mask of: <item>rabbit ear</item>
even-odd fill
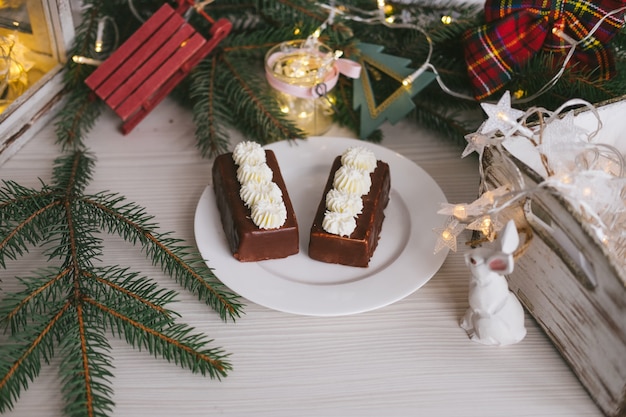
[[[512,254],[517,248],[519,244],[519,237],[515,223],[513,220],[509,220],[499,236],[499,241],[502,252],[506,254]]]
[[[495,254],[487,260],[488,267],[492,271],[502,275],[509,274],[513,271],[514,263],[513,256],[509,254]]]

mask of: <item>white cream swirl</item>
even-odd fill
[[[333,188],[326,194],[326,208],[330,211],[349,214],[355,217],[362,212],[363,206],[363,201],[361,196],[353,193],[351,193]]]
[[[343,213],[332,211],[326,211],[322,223],[323,229],[329,233],[344,236],[350,236],[356,227],[356,221],[355,217],[348,213]]]
[[[245,164],[252,165],[257,165],[265,162],[266,160],[265,150],[261,146],[260,144],[255,142],[249,141],[244,141],[237,144],[234,149],[232,155],[233,159],[236,164],[240,166]]]
[[[348,166],[362,170],[368,173],[372,172],[376,169],[377,161],[375,154],[370,150],[364,147],[357,146],[348,148],[342,155],[341,162],[343,166]]]
[[[246,164],[240,165],[237,169],[237,178],[240,184],[244,184],[251,181],[256,182],[270,182],[273,177],[273,173],[270,167],[264,162],[254,165]]]
[[[283,201],[270,201],[262,200],[257,202],[252,206],[251,215],[253,221],[259,228],[266,229],[276,229],[283,225],[286,220],[287,214],[286,208]]]
[[[278,186],[278,185],[273,182],[259,182],[251,181],[241,185],[240,190],[240,196],[243,201],[249,208],[259,201],[263,200],[273,202],[278,202],[282,201],[282,192]]]
[[[371,186],[371,181],[370,174],[360,169],[348,166],[341,166],[335,173],[333,184],[333,188],[343,191],[359,195],[360,196],[368,193]]]

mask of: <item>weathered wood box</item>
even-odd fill
[[[602,411],[609,417],[626,416],[626,276],[620,256],[609,252],[573,207],[555,190],[545,189],[525,203],[525,216],[534,234],[527,251],[517,260],[514,272],[509,277],[509,285],[548,336]],[[512,180],[505,169],[498,169],[504,157],[510,158],[520,170],[527,186],[541,182],[543,178],[528,160],[513,148],[503,151],[487,148],[483,158],[487,184],[493,187],[507,184]],[[615,102],[597,106],[603,126],[597,140],[618,147],[624,155],[626,147],[626,102]],[[576,125],[585,126],[596,122],[592,114],[582,112],[576,116]]]

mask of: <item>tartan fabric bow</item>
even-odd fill
[[[465,56],[469,75],[475,90],[475,96],[478,100],[494,93],[510,80],[514,71],[540,51],[568,53],[570,45],[564,38],[568,36],[576,42],[580,41],[592,32],[595,26],[599,24],[597,30],[585,41],[577,45],[569,64],[576,64],[587,70],[594,71],[598,79],[605,80],[613,76],[615,72],[615,62],[611,51],[606,46],[624,24],[624,9],[599,22],[609,13],[625,7],[626,0],[602,0],[593,2],[584,0],[559,0],[555,1],[535,0],[487,0],[485,4],[485,24],[464,34]],[[559,30],[566,35],[559,36]]]

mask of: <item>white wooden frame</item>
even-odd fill
[[[39,0],[43,9],[43,14],[51,42],[52,56],[60,62],[5,109],[0,115],[0,165],[14,154],[47,122],[52,118],[57,108],[61,105],[63,94],[63,85],[62,76],[64,64],[68,58],[66,53],[74,36],[74,27],[71,10],[70,0]]]

